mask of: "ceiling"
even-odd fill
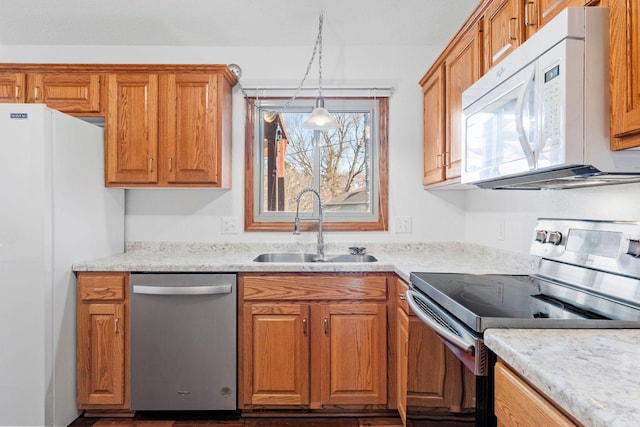
[[[0,0],[0,45],[99,45],[212,46],[277,46],[312,45],[316,37],[320,10],[324,11],[324,43],[342,45],[445,45],[480,1],[476,0],[318,0],[314,1],[306,0]]]

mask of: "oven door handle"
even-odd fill
[[[420,295],[411,290],[407,290],[406,294],[407,298],[406,299],[414,314],[415,314],[428,326],[444,339],[471,355],[475,355],[475,343],[466,341],[461,337],[457,335],[446,327],[440,324],[440,321],[447,321],[448,319],[443,318],[436,320],[430,313],[426,313],[414,300],[415,298],[426,303]],[[429,305],[434,312],[441,311]],[[439,316],[448,317],[442,313],[437,313]],[[454,330],[453,325],[448,325]],[[450,321],[447,323],[454,323]]]

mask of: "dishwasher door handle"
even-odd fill
[[[155,286],[133,285],[133,293],[137,294],[158,295],[203,295],[224,294],[228,294],[232,293],[232,284],[226,284],[224,285],[215,285],[193,286]]]

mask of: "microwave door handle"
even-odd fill
[[[524,128],[524,118],[523,116],[526,96],[529,85],[534,80],[535,74],[535,67],[532,67],[532,71],[530,77],[525,82],[519,95],[518,96],[516,104],[516,130],[518,134],[518,139],[522,149],[526,157],[529,167],[531,170],[535,169],[535,156],[528,140],[528,138]]]

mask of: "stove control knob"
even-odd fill
[[[547,238],[548,232],[545,230],[536,230],[535,235],[535,241],[542,243],[545,243]]]
[[[640,257],[640,239],[629,239],[629,243],[628,248],[626,253],[632,256],[636,257]]]
[[[552,244],[555,245],[560,245],[560,244],[562,240],[562,233],[557,231],[554,231],[548,234],[547,242]]]

